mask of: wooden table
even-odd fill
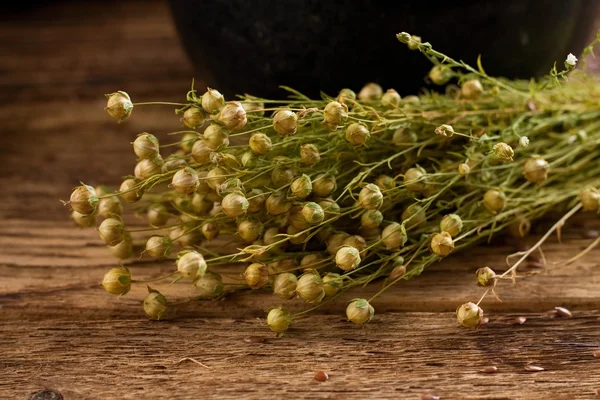
[[[343,399],[386,398],[417,399],[428,392],[444,399],[592,399],[600,385],[600,361],[591,354],[600,348],[600,272],[597,249],[573,265],[565,266],[563,261],[588,245],[596,219],[566,226],[562,245],[553,238],[544,248],[549,265],[538,274],[500,288],[501,303],[489,297],[482,305],[491,321],[477,330],[462,329],[456,323],[452,312],[460,303],[478,299],[483,290],[474,284],[474,271],[485,264],[499,271],[506,269],[504,258],[515,249],[501,242],[453,257],[427,271],[422,277],[399,285],[375,301],[376,318],[362,329],[344,321],[342,301],[297,322],[285,337],[277,339],[266,329],[264,309],[273,304],[273,296],[265,292],[183,307],[174,321],[150,322],[144,317],[138,301],[144,296],[139,289],[121,300],[106,294],[98,284],[104,272],[116,264],[93,230],[79,230],[68,220],[69,210],[60,203],[78,182],[119,184],[121,176],[133,170],[134,161],[129,144],[138,132],[149,131],[160,136],[180,123],[169,108],[140,108],[127,123],[118,126],[104,112],[104,93],[125,89],[138,101],[155,100],[180,101],[190,84],[193,71],[178,43],[164,2],[145,2],[61,3],[3,17],[0,32],[1,48],[0,105],[0,399],[57,399],[59,391],[65,399],[214,398],[320,398]],[[140,278],[158,276],[168,265],[145,260],[131,267]],[[543,314],[557,305],[571,309],[573,318],[549,318]],[[379,283],[351,294],[365,298],[380,288]],[[314,381],[316,371],[329,372],[328,382]],[[169,297],[182,289],[179,285],[163,289]],[[482,373],[482,367],[497,366],[497,374]],[[543,372],[527,372],[526,365],[542,366]],[[528,317],[523,325],[512,323],[517,316]],[[205,366],[187,360],[178,362],[189,356]],[[300,308],[304,305],[290,301],[291,307]]]

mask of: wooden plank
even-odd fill
[[[58,389],[68,400],[108,398],[130,399],[149,398],[240,398],[399,399],[418,399],[421,394],[430,393],[449,399],[591,399],[600,384],[600,360],[593,357],[592,352],[600,347],[598,335],[600,324],[595,314],[582,313],[569,320],[532,317],[524,324],[516,326],[494,321],[476,331],[462,329],[441,323],[451,317],[447,314],[391,313],[382,316],[363,328],[351,325],[336,316],[316,315],[309,317],[281,339],[265,334],[264,320],[219,318],[182,320],[156,323],[139,320],[123,320],[18,322],[0,325],[1,398],[26,398],[27,394],[45,388]],[[314,380],[315,372],[326,371],[331,379],[322,383]],[[486,366],[497,366],[497,374],[487,374],[479,371]],[[528,364],[543,367],[543,372],[529,372],[524,369]],[[247,342],[243,339],[254,336],[265,338],[263,343]],[[177,362],[188,356],[206,365],[206,368],[190,361]]]

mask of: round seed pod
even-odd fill
[[[331,175],[327,174],[320,174],[312,181],[313,187],[313,191],[317,196],[322,197],[326,197],[336,190],[337,186],[335,177]]]
[[[317,230],[317,234],[316,237],[322,242],[326,244],[329,239],[335,232],[334,228],[329,224],[325,224]]]
[[[321,278],[318,273],[310,272],[304,274],[299,278],[297,283],[296,292],[300,298],[309,303],[319,303],[324,298],[325,294],[323,282]]]
[[[453,251],[454,247],[454,243],[451,236],[448,232],[442,232],[434,235],[431,240],[431,245],[430,247],[432,252],[440,257],[444,257],[448,255]]]
[[[464,327],[473,328],[478,327],[481,323],[483,319],[483,310],[477,305],[471,302],[469,302],[464,304],[457,308],[456,314],[458,322]]]
[[[201,165],[206,165],[211,163],[211,155],[212,151],[206,144],[205,140],[201,139],[195,141],[192,147],[191,152],[192,157],[195,162]]]
[[[352,123],[346,129],[345,138],[347,142],[354,146],[360,146],[365,144],[369,140],[371,135],[369,130],[365,124],[359,123]]]
[[[271,174],[271,180],[275,188],[279,188],[291,184],[294,179],[295,174],[293,169],[289,168],[281,167],[276,167]]]
[[[219,233],[219,226],[211,222],[207,222],[201,226],[201,231],[203,235],[207,240],[211,240],[217,237]]]
[[[421,192],[426,189],[426,184],[425,180],[426,176],[426,173],[424,169],[420,167],[415,167],[417,168],[412,168],[408,169],[404,175],[403,181],[406,188],[411,191],[416,192]]]
[[[265,113],[265,106],[263,102],[259,101],[255,98],[247,98],[249,99],[241,103],[248,116],[252,116],[263,117]]]
[[[377,185],[373,184],[367,184],[360,192],[358,198],[358,202],[361,207],[365,209],[376,209],[380,208],[383,202],[383,195],[380,189]]]
[[[226,103],[224,107],[221,110],[217,118],[217,120],[223,124],[229,131],[233,131],[241,129],[245,126],[247,122],[247,118],[246,113],[243,107],[240,102],[236,101],[231,101]]]
[[[157,203],[149,206],[147,213],[147,218],[150,225],[154,227],[161,227],[165,226],[170,218],[170,214],[167,209],[163,204]]]
[[[176,262],[177,270],[184,279],[192,280],[192,281],[203,276],[206,272],[207,266],[205,259],[199,252],[192,250],[184,250],[177,254]]]
[[[327,240],[327,246],[326,250],[330,255],[335,256],[337,252],[343,245],[344,240],[348,238],[350,235],[344,232],[337,232],[330,236]]]
[[[421,44],[421,37],[415,35],[411,35],[410,39],[407,44],[407,46],[409,49],[410,50],[417,50]]]
[[[266,134],[258,132],[252,135],[249,140],[249,146],[252,151],[253,152],[258,155],[266,155],[272,148],[272,142],[270,138]]]
[[[99,234],[102,241],[108,246],[113,246],[120,242],[124,239],[125,229],[124,225],[121,220],[114,218],[106,218],[100,225],[98,229]]]
[[[161,171],[163,173],[171,172],[172,171],[176,171],[183,168],[187,166],[187,162],[185,158],[181,156],[175,154],[168,157],[163,164]]]
[[[331,131],[335,131],[338,127],[343,125],[347,119],[348,115],[348,107],[344,104],[342,104],[336,101],[330,101],[325,107],[323,113],[323,125]]]
[[[461,163],[458,167],[458,171],[460,176],[465,176],[469,174],[470,173],[470,169],[469,165],[465,163]]]
[[[363,259],[367,256],[366,255],[367,242],[362,236],[356,235],[352,235],[347,238],[343,241],[343,245],[346,246],[350,246],[357,249],[362,260]]]
[[[449,67],[445,67],[441,65],[435,65],[430,71],[428,75],[429,79],[436,85],[443,85],[447,83],[454,75],[452,71]]]
[[[326,265],[326,259],[321,256],[321,255],[312,253],[314,254],[308,254],[304,256],[301,260],[300,265],[304,272],[308,272],[310,270],[316,270]]]
[[[273,127],[276,133],[281,136],[286,136],[295,134],[297,129],[298,123],[298,117],[296,113],[288,109],[282,109],[276,113],[273,117]]]
[[[309,176],[304,174],[299,177],[295,179],[291,184],[291,191],[293,196],[302,199],[304,199],[310,195],[312,191],[312,184],[311,180]]]
[[[320,160],[320,153],[318,149],[315,145],[311,144],[303,144],[300,149],[300,155],[301,161],[304,165],[311,166],[317,164]]]
[[[417,142],[418,138],[415,132],[407,127],[402,127],[395,130],[392,137],[392,142],[395,146],[402,147],[408,147],[413,145]]]
[[[389,281],[395,281],[401,279],[406,273],[406,268],[402,263],[398,264],[399,263],[394,263],[394,267],[390,273],[389,277]]]
[[[443,217],[440,223],[440,231],[444,231],[448,233],[453,238],[459,235],[462,229],[463,225],[461,218],[456,214],[448,214]]]
[[[286,230],[288,235],[290,235],[289,240],[289,242],[295,245],[299,245],[305,243],[308,237],[308,232],[302,233],[305,229],[299,229],[291,225],[289,225]]]
[[[267,229],[263,235],[263,241],[265,246],[274,246],[270,248],[270,252],[279,253],[284,251],[287,246],[287,242],[278,243],[277,246],[273,244],[279,242],[283,239],[281,236],[277,236],[281,234],[278,227],[272,227]]]
[[[147,179],[153,176],[158,175],[162,173],[162,167],[164,163],[163,159],[159,155],[151,159],[143,159],[138,162],[135,167],[134,171],[134,175],[136,179],[143,180]]]
[[[267,198],[265,203],[267,212],[272,215],[279,215],[289,211],[292,207],[292,203],[287,200],[284,194],[278,192],[274,192]]]
[[[70,199],[70,204],[73,210],[83,215],[90,215],[95,211],[99,201],[98,197],[95,190],[92,186],[82,184],[82,185],[75,188],[71,194]]]
[[[273,290],[274,294],[286,300],[295,297],[296,293],[296,288],[298,280],[296,276],[292,273],[280,273],[274,278],[273,285]]]
[[[228,133],[226,129],[219,125],[215,123],[213,123],[206,128],[203,134],[204,144],[210,149],[214,151],[224,148],[228,147],[229,143]]]
[[[236,178],[229,178],[222,183],[217,186],[216,191],[218,195],[223,197],[231,193],[243,193],[244,191],[243,184],[240,179]]]
[[[390,176],[383,174],[376,179],[375,184],[382,190],[389,190],[395,188],[395,183],[394,179]]]
[[[123,295],[127,294],[130,290],[131,286],[131,274],[129,270],[123,266],[119,268],[113,268],[108,271],[104,276],[102,281],[102,285],[107,292],[111,294],[119,295]]]
[[[207,92],[203,94],[201,101],[202,107],[206,112],[210,114],[214,114],[218,112],[225,104],[225,100],[223,95],[218,91],[207,87]]]
[[[215,164],[220,167],[224,167],[227,169],[229,168],[234,169],[238,169],[242,167],[237,158],[237,157],[232,154],[223,153],[217,152],[212,152],[211,155],[211,163]]]
[[[258,289],[265,286],[269,282],[269,277],[268,270],[266,265],[261,263],[251,263],[246,269],[244,273],[244,277],[248,286],[252,289]]]
[[[388,89],[382,96],[381,98],[381,102],[384,107],[392,108],[396,108],[400,105],[401,97],[396,90],[392,89]]]
[[[356,99],[356,93],[352,90],[347,88],[343,88],[339,93],[336,99],[339,103],[346,104],[346,105],[353,104]]]
[[[222,184],[227,178],[227,172],[220,167],[215,167],[209,171],[205,179],[209,187],[213,189],[216,189],[218,185]]]
[[[585,188],[579,192],[578,196],[581,203],[584,211],[591,211],[598,212],[600,209],[600,193],[597,189],[593,188]]]
[[[184,134],[179,144],[182,151],[183,155],[189,154],[191,151],[194,144],[200,137],[198,133],[193,132],[189,132],[185,134]]]
[[[496,213],[502,210],[506,206],[507,200],[506,195],[501,191],[497,189],[489,189],[484,195],[483,199],[483,203],[486,209],[492,213]]]
[[[223,199],[221,204],[223,212],[228,216],[234,218],[239,216],[245,214],[247,210],[249,205],[248,201],[245,196],[239,193],[231,193],[226,195]]]
[[[361,227],[369,229],[373,229],[379,227],[383,221],[383,214],[378,210],[366,210],[361,217]]]
[[[358,325],[362,325],[370,321],[374,315],[374,309],[369,303],[366,299],[353,299],[348,305],[346,309],[346,315],[348,320]]]
[[[381,234],[382,241],[387,249],[397,249],[403,246],[406,242],[408,238],[404,226],[394,222],[384,228]]]
[[[153,135],[148,133],[142,133],[137,136],[133,143],[133,149],[135,153],[139,159],[148,159],[156,157],[159,153],[159,142],[157,138]]]
[[[134,107],[129,95],[123,91],[119,91],[114,93],[108,94],[106,95],[107,99],[107,105],[105,109],[110,116],[116,119],[119,123],[127,119],[130,115]]]
[[[495,285],[496,279],[496,274],[491,268],[487,267],[482,267],[484,268],[480,268],[476,271],[477,281],[477,285],[484,287],[490,287]]]
[[[220,296],[224,291],[224,287],[222,277],[220,274],[211,271],[207,271],[202,277],[200,277],[194,281],[194,286],[196,287],[198,295],[203,298],[214,298]]]
[[[308,224],[313,225],[317,225],[324,221],[324,212],[322,208],[317,203],[313,202],[308,202],[304,204],[301,212],[305,219]]]
[[[438,126],[434,131],[436,135],[443,137],[452,137],[454,134],[454,129],[451,125],[445,124],[441,124],[443,125]]]
[[[337,266],[341,269],[345,271],[350,271],[356,268],[360,265],[361,259],[358,249],[350,246],[343,245],[336,253],[335,260]]]
[[[424,209],[417,203],[408,206],[403,212],[401,216],[402,221],[403,221],[406,228],[409,229],[416,227],[426,222],[426,214]]]
[[[194,129],[203,125],[205,120],[205,114],[200,108],[192,106],[185,111],[183,115],[182,120],[185,126],[189,128]]]
[[[494,158],[498,160],[503,162],[507,162],[514,161],[514,151],[511,146],[505,143],[501,142],[494,145],[493,150],[493,154]]]
[[[328,220],[335,217],[335,216],[339,214],[340,210],[340,206],[332,199],[331,198],[327,198],[318,201],[319,206],[323,209],[324,213],[324,220]]]
[[[326,297],[331,297],[337,294],[339,290],[341,290],[343,286],[343,279],[340,274],[336,273],[330,273],[332,272],[326,274],[323,278],[323,285]]]
[[[214,202],[208,199],[206,195],[200,194],[196,192],[192,197],[191,203],[190,205],[193,212],[197,215],[205,215],[209,213],[212,209],[214,205]]]
[[[549,169],[550,168],[549,163],[540,156],[534,155],[527,160],[524,165],[523,172],[525,179],[530,182],[535,183],[540,183],[546,180],[548,175]]]
[[[123,181],[119,189],[119,193],[122,198],[129,203],[133,203],[139,200],[142,196],[143,192],[143,188],[139,186],[139,182],[135,179],[131,178]]]
[[[258,239],[262,235],[264,227],[262,222],[255,218],[251,218],[244,220],[239,223],[237,231],[243,241],[247,243],[251,243]]]
[[[288,213],[288,223],[299,231],[304,230],[310,227],[310,225],[302,214],[302,206],[297,205],[292,207]]]
[[[473,79],[471,80],[465,81],[462,85],[461,89],[461,93],[464,98],[469,99],[475,99],[479,97],[483,92],[483,87],[481,83],[478,79]]]
[[[172,249],[172,243],[170,238],[166,236],[151,236],[146,243],[146,252],[151,256],[155,258],[163,258],[167,256],[171,253]]]
[[[90,215],[85,215],[81,214],[76,211],[72,211],[71,213],[71,217],[77,225],[83,228],[87,228],[90,227],[95,226],[96,222],[96,217],[97,217],[96,213],[88,214]]]
[[[155,320],[160,320],[164,315],[168,309],[167,299],[159,292],[148,287],[149,292],[146,296],[143,303],[143,307],[145,312],[150,319]]]
[[[111,253],[114,257],[121,259],[126,259],[132,256],[133,252],[133,246],[132,239],[129,233],[126,232],[122,241],[113,246],[108,246]]]
[[[244,152],[240,158],[240,162],[243,167],[247,168],[251,168],[255,166],[256,166],[257,159],[256,155],[252,152],[250,151],[246,151],[248,152]]]
[[[292,321],[291,314],[288,309],[282,307],[278,307],[270,310],[267,317],[267,324],[271,330],[279,335],[283,334],[289,327]]]
[[[268,195],[259,189],[252,189],[248,194],[247,198],[249,203],[248,212],[251,213],[255,213],[263,209],[267,196]]]
[[[381,235],[382,231],[379,227],[373,228],[367,228],[361,227],[358,232],[365,240],[372,241],[377,241],[381,240]]]
[[[199,183],[199,178],[197,172],[193,168],[189,167],[185,167],[175,173],[173,177],[170,185],[175,191],[184,196],[187,196],[195,192],[198,187]]]
[[[378,84],[373,82],[369,82],[363,87],[358,94],[358,98],[363,101],[368,100],[376,100],[380,99],[383,95],[383,91],[382,87]]]
[[[191,247],[199,243],[202,239],[202,235],[197,229],[197,225],[192,227],[182,230],[181,235],[177,238],[176,242],[182,247]]]

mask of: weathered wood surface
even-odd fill
[[[176,310],[173,320],[156,323],[145,320],[140,305],[143,287],[120,299],[107,295],[98,284],[103,273],[115,264],[93,230],[78,230],[68,220],[68,210],[60,202],[78,182],[117,184],[135,165],[128,143],[142,130],[162,135],[181,126],[170,108],[139,108],[128,122],[118,126],[103,112],[104,94],[123,88],[137,100],[181,100],[191,82],[192,70],[177,41],[164,2],[58,3],[16,15],[2,16],[0,36],[0,232],[0,399],[23,399],[44,387],[60,391],[66,399],[205,398],[417,398],[424,393],[434,393],[445,399],[594,399],[594,390],[600,387],[600,361],[591,354],[600,347],[600,274],[597,250],[568,267],[563,261],[584,248],[590,240],[581,234],[599,223],[592,221],[567,225],[562,245],[553,238],[544,248],[550,266],[534,276],[498,288],[503,303],[488,297],[482,304],[491,322],[474,332],[457,327],[452,312],[462,302],[478,299],[483,290],[474,285],[474,270],[484,265],[503,270],[505,256],[515,250],[507,243],[482,246],[438,264],[417,279],[402,283],[374,301],[377,317],[363,329],[344,322],[342,300],[296,323],[290,333],[279,340],[270,335],[264,321],[264,310],[275,301],[267,291],[235,296],[225,301],[186,304]],[[144,259],[132,264],[133,274],[140,278],[156,277],[173,266]],[[542,314],[555,306],[566,306],[574,312],[572,319],[550,319]],[[169,298],[186,298],[187,286],[178,283],[172,287],[159,286]],[[367,297],[379,290],[378,283],[350,295]],[[319,369],[328,372],[331,380],[321,384],[312,378]],[[499,368],[495,375],[479,373],[479,369],[493,364]],[[527,364],[543,366],[546,371],[534,373],[524,370]],[[522,326],[509,323],[516,315],[529,318]],[[267,338],[263,344],[243,341],[252,336]],[[187,356],[206,364],[209,369],[189,361],[176,363]],[[305,305],[292,300],[284,303],[297,311]],[[240,271],[226,271],[232,279]]]

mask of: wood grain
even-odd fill
[[[398,285],[375,300],[376,318],[364,328],[353,326],[343,319],[344,300],[353,296],[369,297],[381,288],[379,281],[294,323],[290,332],[279,340],[269,333],[264,321],[265,309],[278,303],[267,290],[231,296],[224,301],[190,302],[173,309],[168,321],[152,322],[145,320],[140,304],[145,289],[138,285],[123,299],[106,294],[98,284],[104,272],[116,264],[93,230],[79,230],[68,220],[69,210],[60,203],[80,181],[118,185],[123,175],[132,172],[135,162],[129,144],[138,132],[148,131],[162,137],[182,126],[170,107],[139,107],[125,124],[116,125],[103,111],[105,93],[126,89],[136,101],[181,101],[195,75],[179,44],[165,2],[155,0],[143,2],[59,2],[48,5],[36,3],[26,13],[2,15],[0,35],[0,217],[0,399],[24,399],[45,387],[61,392],[65,399],[210,398],[263,398],[270,397],[352,399],[374,398],[415,399],[427,392],[448,399],[591,399],[600,384],[599,361],[591,353],[600,347],[600,272],[597,249],[569,267],[563,262],[591,242],[581,233],[600,227],[597,217],[586,216],[565,226],[562,245],[554,238],[543,248],[550,265],[514,285],[502,284],[497,291],[503,302],[488,297],[481,305],[492,322],[473,332],[456,325],[452,311],[461,303],[478,299],[483,290],[475,285],[474,271],[485,264],[498,271],[506,268],[504,258],[515,250],[513,245],[500,239],[487,246],[480,246],[437,264],[416,279]],[[141,259],[127,260],[136,279],[158,277],[174,268],[172,263]],[[188,285],[157,286],[172,301],[182,301],[192,294]],[[561,305],[573,311],[572,319],[550,319],[543,312]],[[239,278],[240,270],[230,266],[222,271],[231,282]],[[282,303],[297,312],[307,307],[301,301],[293,300]],[[331,378],[323,384],[312,379],[318,370],[326,371]],[[492,365],[499,367],[496,374],[482,374],[479,369]],[[542,366],[546,371],[534,373],[524,370],[528,364]],[[523,326],[509,323],[517,316],[528,317]],[[205,368],[191,361],[176,362],[189,356],[209,366]],[[202,74],[194,77],[201,88]],[[532,240],[544,229],[543,223]]]

